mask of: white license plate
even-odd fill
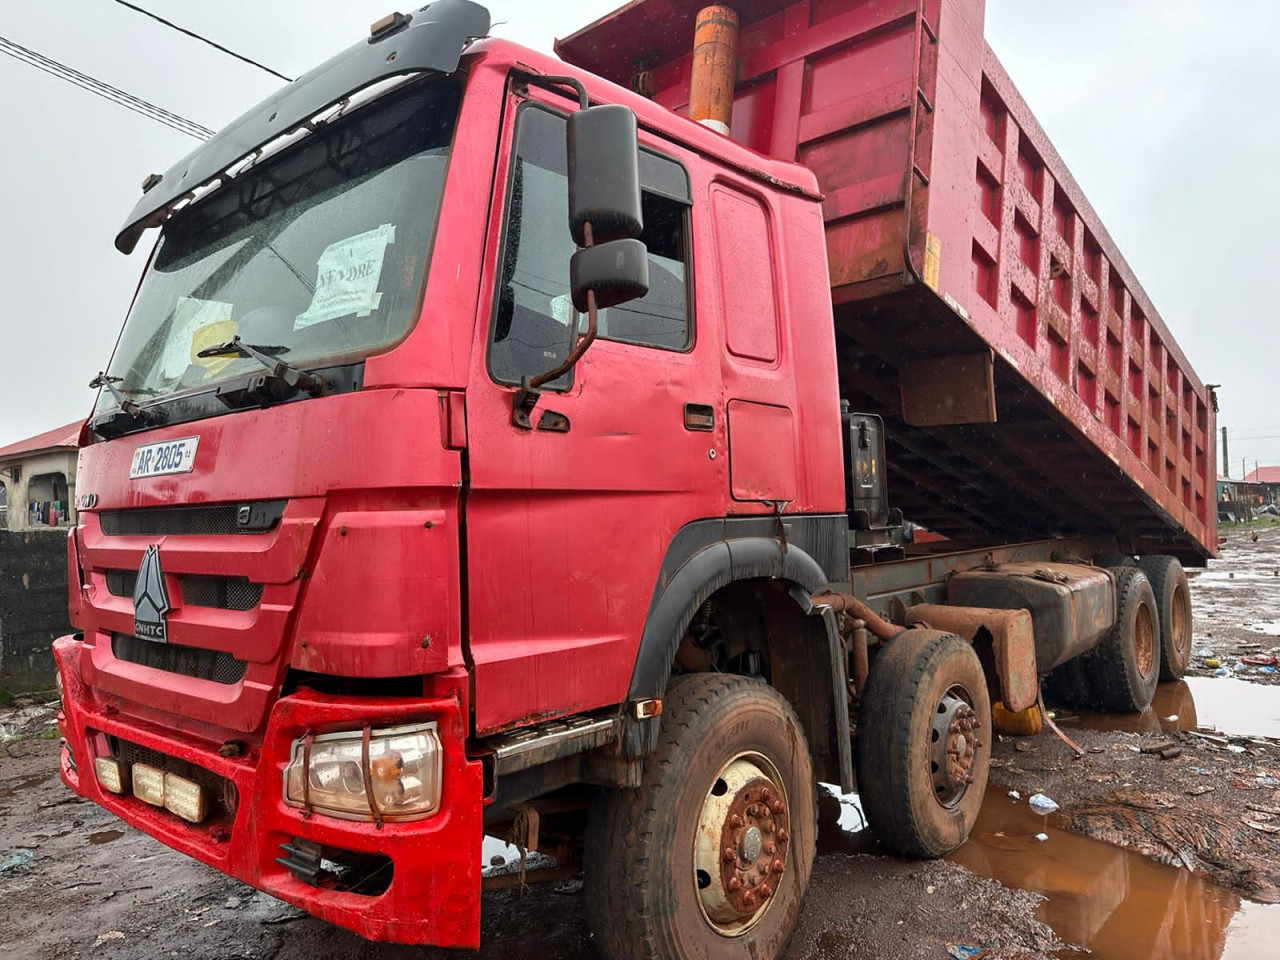
[[[192,472],[195,458],[199,437],[189,437],[176,440],[142,446],[135,450],[130,469],[130,479]]]

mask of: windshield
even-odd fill
[[[199,357],[199,352],[236,337],[297,367],[357,358],[395,343],[408,332],[416,316],[460,98],[460,86],[455,80],[434,78],[412,84],[317,132],[182,212],[165,227],[109,368],[125,395],[140,402],[200,389],[262,368],[258,362],[242,355]],[[99,412],[116,409],[116,400],[105,390],[98,399]]]

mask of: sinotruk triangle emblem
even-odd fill
[[[133,598],[135,610],[134,633],[140,638],[167,642],[166,616],[170,609],[170,601],[161,567],[157,545],[153,545],[147,548],[138,572]]]

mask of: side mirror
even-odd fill
[[[570,267],[571,294],[576,310],[587,312],[589,292],[594,292],[596,308],[605,308],[642,297],[648,292],[647,250],[638,239],[643,230],[636,116],[630,109],[615,104],[585,108],[570,116],[567,125],[569,228],[580,250],[573,256]]]

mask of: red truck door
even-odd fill
[[[571,373],[545,388],[533,417],[533,431],[511,425],[512,396],[521,376],[540,374],[560,362],[572,346],[567,264],[574,248],[567,222],[565,100],[535,92],[527,98],[512,97],[505,134],[511,155],[502,160],[490,216],[486,276],[467,400],[469,480],[465,516],[469,643],[474,676],[475,728],[480,733],[623,701],[661,560],[674,531],[693,518],[724,515],[726,483],[721,400],[718,345],[695,337],[690,251],[691,195],[689,171],[673,152],[642,149],[645,237],[650,254],[651,292],[642,300],[601,312],[600,338]]]

